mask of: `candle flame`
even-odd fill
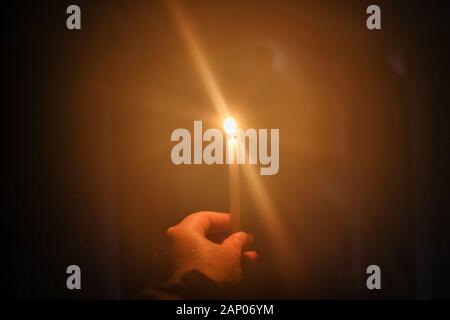
[[[237,126],[237,124],[233,117],[227,117],[224,121],[223,125],[225,130],[228,135],[232,135],[235,133]]]

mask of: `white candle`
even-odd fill
[[[239,169],[237,161],[238,140],[235,135],[237,126],[236,121],[231,117],[227,117],[224,122],[224,128],[226,132],[227,136],[226,149],[226,159],[228,167],[229,177],[229,184],[230,206],[232,232],[236,232],[241,230],[240,203],[239,180]]]

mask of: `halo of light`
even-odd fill
[[[223,124],[224,128],[226,132],[226,133],[230,135],[235,133],[237,126],[237,124],[233,117],[228,117],[224,120]]]

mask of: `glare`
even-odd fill
[[[267,228],[267,235],[274,247],[274,251],[277,255],[278,260],[286,285],[292,284],[297,282],[296,275],[292,270],[298,270],[297,261],[288,253],[295,252],[291,249],[291,243],[288,238],[282,222],[280,218],[280,213],[276,207],[269,191],[263,183],[256,171],[255,167],[249,167],[248,170],[242,170],[251,187],[249,193],[252,197],[260,215],[258,217],[263,221],[263,225]],[[219,120],[229,114],[227,105],[217,82],[208,64],[205,56],[200,45],[185,16],[175,0],[168,0],[169,7],[184,41],[210,97],[219,115]],[[227,117],[223,123],[224,128],[228,136],[228,144],[237,146],[235,137],[237,126],[236,121],[231,117]]]
[[[224,121],[223,125],[226,132],[226,133],[230,135],[235,133],[237,126],[237,124],[235,120],[231,117],[227,117]]]

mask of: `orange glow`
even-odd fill
[[[224,121],[223,125],[225,130],[228,135],[233,135],[235,132],[237,128],[237,124],[233,117],[227,117]]]
[[[285,230],[279,217],[279,213],[274,203],[259,177],[254,168],[245,168],[243,171],[251,187],[251,194],[258,209],[258,212],[266,228],[268,235],[273,241],[273,250],[278,256],[279,267],[281,272],[285,277],[285,284],[287,285],[295,283],[291,276],[296,272],[291,272],[294,267],[293,263],[288,253],[291,252],[291,247],[287,238]],[[237,129],[237,124],[235,120],[229,116],[227,105],[220,89],[203,53],[196,37],[187,19],[182,10],[175,0],[168,0],[169,7],[183,40],[186,45],[215,108],[222,119],[225,118],[223,125],[227,134],[231,134]],[[233,211],[239,212],[239,201],[233,199],[238,199],[237,177],[230,179],[231,193],[231,212],[233,216]],[[229,139],[230,143],[235,139]]]
[[[213,74],[207,62],[207,60],[201,49],[196,37],[189,23],[178,4],[173,0],[169,0],[168,3],[175,22],[192,58],[205,86],[214,106],[219,114],[220,118],[224,118],[229,114],[226,102],[220,90]]]

